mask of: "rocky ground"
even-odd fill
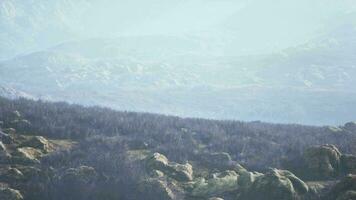
[[[0,140],[0,200],[7,200],[76,199],[105,199],[109,200],[124,199],[170,200],[222,200],[330,200],[349,200],[356,199],[356,155],[342,153],[337,146],[331,144],[315,145],[305,148],[300,155],[292,158],[284,158],[279,168],[265,166],[265,170],[257,171],[250,169],[233,158],[228,152],[216,151],[200,151],[195,149],[190,157],[183,162],[170,159],[165,153],[159,152],[148,143],[133,139],[130,135],[110,136],[98,136],[82,139],[61,139],[34,134],[32,121],[26,119],[18,110],[14,110],[1,123]],[[349,123],[341,128],[354,132],[356,128],[356,123]],[[200,143],[200,149],[206,148]]]

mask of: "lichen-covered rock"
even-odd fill
[[[246,170],[242,171],[240,171],[239,176],[240,174],[238,181],[239,188],[242,190],[245,190],[249,188],[257,178],[263,175],[262,173],[254,172],[250,172]]]
[[[49,152],[51,150],[51,146],[48,140],[41,136],[33,136],[27,141],[22,144],[22,146],[31,147],[38,149],[39,149],[45,152]]]
[[[223,193],[228,192],[236,191],[238,188],[238,183],[239,175],[234,171],[225,171],[227,172],[213,174],[213,178],[206,180],[202,178],[196,182],[193,189],[191,193],[192,196],[199,197],[207,198],[216,196]]]
[[[257,178],[249,188],[245,194],[244,194],[242,199],[255,200],[277,200],[275,199],[282,200],[297,200],[301,199],[303,195],[305,195],[308,191],[308,187],[305,183],[290,172],[285,170],[280,170],[274,169],[264,175]]]
[[[21,194],[18,190],[16,190],[9,188],[0,188],[0,199],[3,200],[23,200],[23,196]]]
[[[305,173],[306,171],[306,176],[311,179],[326,179],[334,177],[338,175],[340,171],[341,154],[339,150],[333,145],[323,145],[316,147],[312,147],[306,150],[304,154],[304,158],[306,166]]]
[[[331,200],[354,200],[356,196],[355,197],[356,191],[356,175],[349,175],[344,178],[332,188],[330,192],[326,195],[324,199]]]
[[[33,164],[41,162],[38,159],[43,155],[41,151],[37,149],[30,147],[24,147],[22,148],[18,148],[14,154],[12,159],[15,163],[28,164]]]
[[[162,172],[166,175],[170,177],[179,181],[191,181],[193,178],[193,170],[192,166],[188,163],[184,164],[180,164],[172,162],[168,162],[170,161],[163,155],[158,153],[154,153],[151,157],[148,158],[147,164],[151,171],[152,170],[158,170]]]
[[[342,169],[345,174],[356,174],[356,156],[352,155],[349,155],[345,154],[347,155],[342,155],[341,158],[341,163]]]

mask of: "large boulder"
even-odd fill
[[[339,150],[333,145],[321,145],[323,146],[312,147],[306,150],[304,154],[305,170],[305,176],[309,179],[327,179],[338,176],[340,171],[341,165],[340,167],[341,161],[341,154]]]
[[[356,175],[349,175],[344,178],[332,188],[330,192],[324,197],[324,199],[331,200],[352,200],[356,199]]]
[[[246,190],[247,189],[254,183],[257,178],[262,176],[263,175],[262,173],[254,172],[250,172],[246,170],[242,170],[244,171],[240,171],[239,176],[240,174],[238,181],[239,188],[242,190]]]
[[[264,175],[257,178],[248,189],[243,196],[242,199],[251,200],[274,200],[278,199],[279,200],[297,200],[301,199],[303,195],[305,195],[308,191],[308,187],[305,183],[290,172],[285,170],[280,170],[274,169]]]
[[[238,183],[239,175],[234,171],[226,171],[222,173],[217,173],[213,174],[211,179],[206,180],[202,178],[196,182],[193,189],[191,193],[192,196],[199,197],[207,199],[207,198],[212,197],[228,192],[232,192],[237,190],[238,188]]]
[[[172,162],[168,162],[170,161],[163,155],[159,153],[154,153],[153,155],[148,158],[147,164],[149,168],[149,170],[153,171],[154,170],[158,170],[162,172],[166,175],[178,181],[191,181],[193,178],[193,170],[192,166],[188,163],[184,164],[180,164]]]
[[[5,187],[7,188],[0,188],[0,199],[3,200],[23,200],[23,196],[21,194],[18,190],[16,190],[9,188]]]

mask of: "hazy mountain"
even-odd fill
[[[329,33],[306,44],[285,50],[278,54],[259,56],[234,56],[233,53],[227,54],[228,44],[221,45],[217,48],[219,41],[210,40],[209,42],[202,38],[170,36],[156,36],[124,37],[113,39],[95,39],[63,44],[50,49],[5,61],[0,64],[1,83],[44,99],[61,100],[92,105],[96,104],[108,106],[119,109],[162,113],[186,116],[251,120],[261,120],[277,122],[292,122],[314,124],[336,124],[356,118],[351,111],[355,108],[356,94],[352,89],[356,82],[352,77],[356,76],[355,58],[353,54],[356,50],[354,25],[346,24],[341,31]]]

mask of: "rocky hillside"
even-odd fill
[[[1,139],[0,148],[0,199],[10,200],[69,199],[77,200],[100,199],[115,200],[119,199],[186,200],[224,199],[229,200],[308,200],[335,199],[346,200],[355,198],[355,180],[356,166],[356,123],[351,122],[339,127],[319,127],[296,125],[269,124],[260,122],[219,121],[198,119],[188,119],[140,113],[119,112],[104,108],[94,107],[85,107],[63,103],[48,103],[41,101],[32,101],[23,99],[11,100],[0,98]]]

